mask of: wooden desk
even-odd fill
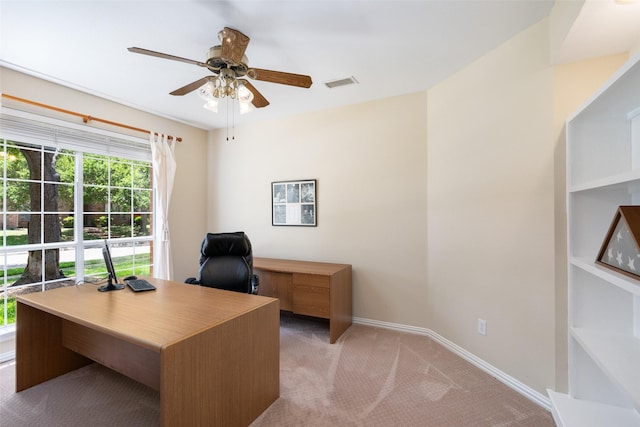
[[[102,293],[95,286],[85,285],[62,288],[17,297],[16,352],[16,390],[20,391],[95,361],[160,391],[162,426],[199,426],[204,425],[247,426],[279,397],[279,305],[276,299],[148,278],[158,288],[154,291],[135,293],[129,289]]]
[[[254,273],[260,277],[259,294],[267,296],[276,297],[280,300],[280,309],[298,314],[329,319],[330,325],[330,343],[334,343],[352,323],[352,265],[264,258],[256,257],[253,259]]]

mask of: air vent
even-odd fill
[[[323,83],[330,89],[338,87],[343,86],[354,84],[358,84],[358,82],[353,76],[349,76],[351,77],[336,80],[330,81]]]

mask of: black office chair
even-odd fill
[[[207,233],[201,245],[199,267],[197,278],[189,278],[184,281],[188,283],[245,293],[258,294],[258,276],[253,274],[253,264],[252,249],[250,241],[243,231],[233,233]]]

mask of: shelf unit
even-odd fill
[[[640,281],[596,264],[595,260],[619,205],[640,205],[640,54],[629,61],[566,122],[567,152],[567,201],[569,312],[569,395],[548,390],[556,425],[569,427],[578,426],[640,426]]]

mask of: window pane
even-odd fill
[[[128,243],[114,244],[110,244],[111,253],[117,277],[120,280],[126,276],[134,274],[137,275],[150,275],[151,267],[150,242],[126,242]]]
[[[110,165],[111,175],[111,187],[117,187],[132,188],[132,161],[119,161],[113,158]]]
[[[73,184],[75,181],[75,155],[69,151],[65,150],[57,153],[55,160],[55,170],[58,172],[61,183]]]
[[[106,156],[90,155],[85,155],[83,159],[83,180],[85,184],[101,185],[105,186],[108,185],[108,173],[109,169],[108,164],[108,160]]]
[[[40,183],[21,181],[6,181],[7,212],[30,211],[30,188],[37,194],[39,200],[40,188]]]
[[[152,229],[151,214],[136,214],[134,218],[134,236],[138,237],[141,236],[152,236]]]
[[[110,238],[123,238],[132,237],[132,228],[131,226],[133,217],[132,214],[116,214],[111,216],[111,221]]]
[[[149,164],[140,162],[134,162],[134,188],[145,189],[152,189],[151,178],[151,168]]]
[[[74,209],[74,184],[56,184],[58,197],[57,202],[57,210],[60,212],[64,212],[73,213]]]
[[[60,215],[60,220],[61,232],[63,241],[74,241],[74,215]]]
[[[133,207],[134,212],[150,212],[151,200],[151,190],[133,190]]]
[[[44,239],[45,243],[51,243],[58,242],[62,241],[61,236],[60,215],[56,213],[57,214],[44,214]]]
[[[84,206],[84,212],[105,212],[107,207],[108,197],[108,192],[106,187],[100,187],[85,185],[83,190]]]
[[[20,150],[14,144],[10,143],[7,145],[6,156],[6,168],[7,178],[18,179],[29,179],[29,170],[26,159]]]
[[[111,190],[111,212],[131,212],[131,202],[132,192],[130,189],[116,188]]]
[[[107,271],[102,254],[102,246],[96,247],[84,248],[84,272],[85,274],[84,281],[91,281],[92,278],[102,280],[107,278]]]
[[[28,256],[28,252],[24,251],[23,252],[11,253],[6,254],[6,265],[1,266],[7,269],[7,273],[6,282],[8,286],[12,285],[21,278],[27,263]],[[25,282],[27,283],[32,282],[33,280]],[[5,258],[1,258],[4,262]]]
[[[20,222],[20,218],[24,217],[24,215],[12,214],[7,214],[7,223],[6,238],[7,246],[25,245],[28,244],[28,231],[25,223],[25,227],[17,228],[17,224],[21,223]]]
[[[76,251],[75,247],[67,247],[59,249],[59,265],[60,269],[65,277],[75,278],[75,273],[76,269],[75,267]]]
[[[5,292],[0,292],[0,326],[4,326],[14,324],[16,319],[16,302],[12,292],[7,291]]]
[[[86,240],[94,240],[103,239],[108,237],[107,221],[107,217],[103,214],[88,214],[84,215],[83,238]]]

